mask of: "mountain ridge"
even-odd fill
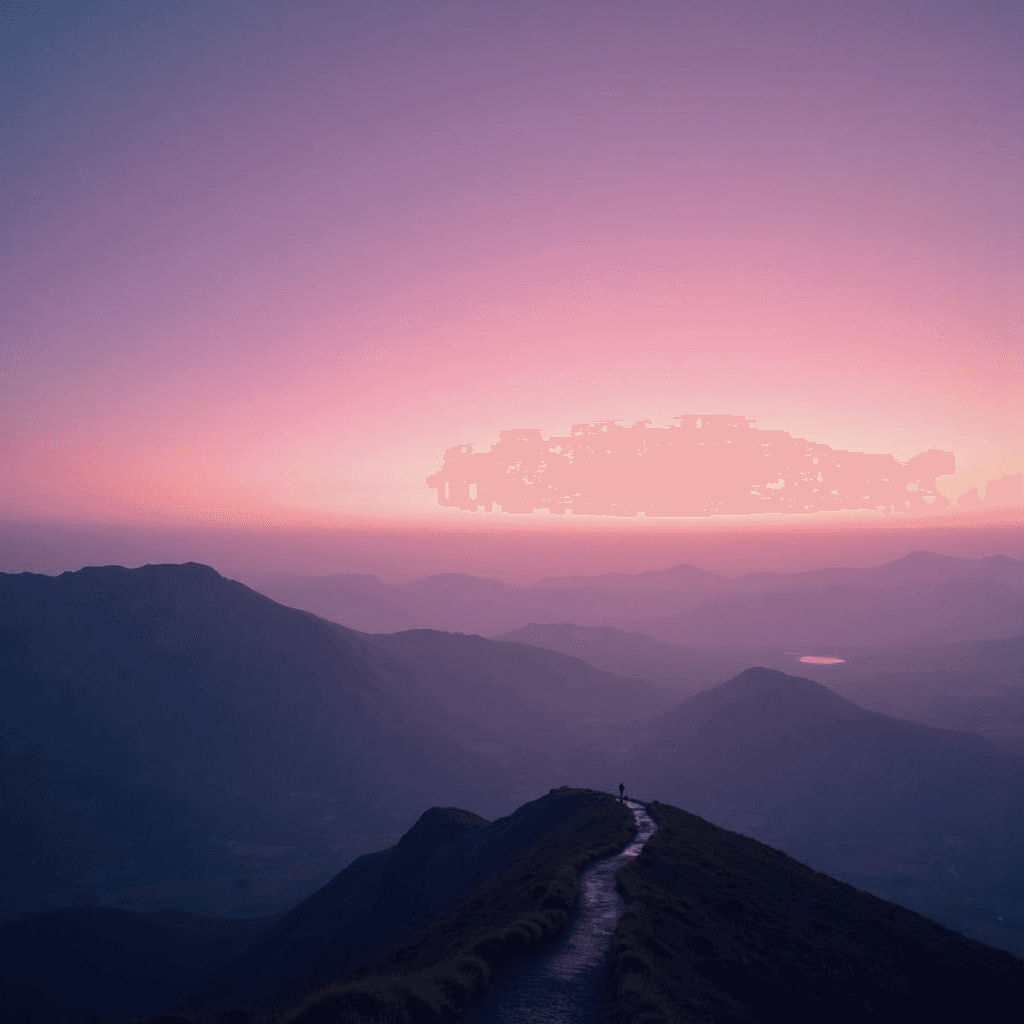
[[[645,805],[660,827],[633,862],[617,874],[626,909],[611,939],[604,986],[610,1024],[784,1023],[797,1019],[961,1022],[965,1019],[1010,1020],[1024,995],[1024,964],[1019,958],[963,937],[918,915],[828,877],[755,840],[730,832],[669,804],[654,801]],[[608,853],[631,831],[608,794],[562,789],[539,801],[588,798],[592,808],[541,840],[434,921],[373,960],[314,987],[297,1000],[230,1011],[232,1024],[320,1024],[345,1019],[411,1024],[464,1019],[487,990],[492,970],[542,951],[568,925],[572,890],[563,886],[596,851],[602,834]],[[212,1011],[180,1011],[150,1019],[149,1024],[211,1024],[229,1019]]]
[[[524,622],[576,622],[591,627],[606,626],[645,634],[663,641],[687,644],[839,643],[896,642],[907,644],[979,639],[1017,634],[1024,617],[1024,562],[1005,556],[968,559],[922,551],[876,567],[828,568],[789,573],[756,573],[725,577],[685,564],[644,573],[543,578],[538,584],[514,585],[461,573],[442,574],[403,584],[354,581],[337,586],[317,577],[285,583],[253,579],[253,585],[274,598],[372,634],[424,627],[493,637],[521,628]]]

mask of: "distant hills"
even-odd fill
[[[916,551],[901,559],[873,568],[836,568],[794,573],[760,573],[726,577],[685,565],[645,573],[547,578],[532,586],[517,586],[461,574],[442,574],[403,584],[385,584],[376,577],[356,574],[319,577],[268,577],[251,581],[258,590],[280,601],[370,633],[425,627],[485,635],[505,634],[528,623],[572,623],[644,633],[662,641],[683,645],[934,644],[1020,635],[1024,614],[1024,562],[1006,556],[966,559]]]
[[[574,656],[608,672],[643,679],[677,701],[731,678],[750,665],[758,665],[811,678],[861,706],[889,715],[943,728],[978,733],[1008,752],[1024,755],[1024,635],[923,647],[896,645],[809,645],[790,650],[779,644],[693,646],[673,644],[610,627],[531,623],[494,639],[524,643]],[[803,655],[831,655],[825,663],[801,660]]]
[[[677,701],[730,678],[749,665],[753,657],[764,656],[748,647],[679,645],[657,640],[644,634],[622,630],[607,626],[582,626],[571,623],[531,623],[492,639],[534,646],[572,656],[604,670],[622,676],[642,679]]]

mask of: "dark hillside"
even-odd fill
[[[643,679],[678,701],[726,681],[753,664],[813,679],[866,709],[940,728],[975,732],[1009,752],[1024,756],[1024,635],[927,647],[884,646],[800,645],[794,650],[778,643],[755,646],[684,646],[605,626],[583,626],[567,623],[531,624],[494,638],[532,645],[570,655],[616,675]],[[818,664],[801,661],[802,655],[823,655],[843,661]]]
[[[840,665],[799,665],[800,674],[813,678],[865,708],[943,728],[967,730],[982,735],[1005,750],[1024,756],[1024,636],[1019,636],[929,647],[828,647],[827,654],[845,659]],[[778,663],[762,659],[756,663],[784,670],[795,668],[795,657],[782,655]]]
[[[613,675],[574,656],[521,643],[427,630],[412,630],[367,638],[389,655],[415,667],[415,678],[448,714],[482,739],[535,751],[551,760],[547,777],[602,778],[609,752],[624,746],[631,726],[669,708],[672,702],[662,690],[643,680]]]
[[[685,701],[653,722],[650,742],[636,754],[629,772],[635,788],[687,807],[723,827],[734,828],[780,848],[816,868],[919,911],[986,942],[1018,952],[1024,948],[1024,870],[1019,853],[1024,847],[1024,760],[1000,750],[978,735],[929,727],[867,711],[812,681],[757,667]]]
[[[538,950],[566,928],[575,901],[578,871],[585,863],[621,849],[634,833],[633,816],[608,794],[562,787],[489,825],[465,811],[434,809],[403,840],[411,849],[395,848],[373,862],[354,865],[280,923],[273,935],[237,963],[252,964],[256,959],[271,968],[290,959],[311,980],[319,976],[322,983],[298,1001],[247,1009],[172,1012],[151,1019],[150,1024],[330,1024],[362,1021],[407,1024],[461,1020],[487,989],[491,970]],[[336,941],[348,922],[373,929],[376,912],[396,921],[395,906],[404,899],[407,925],[421,921],[435,885],[450,894],[461,889],[466,893],[440,921],[407,935],[403,944],[350,972]],[[398,896],[374,887],[374,879],[395,881],[402,888]],[[400,863],[411,873],[404,880],[387,873]],[[316,952],[319,942],[335,957],[332,961]],[[357,901],[363,905],[358,917],[346,917]],[[312,951],[317,962],[303,964],[303,957]],[[392,930],[387,941],[393,942],[402,932]],[[370,890],[370,896],[359,895],[361,885]]]
[[[698,808],[733,807],[770,813],[778,820],[815,810],[822,819],[854,823],[897,814],[919,819],[945,811],[980,818],[1005,811],[1005,801],[1020,795],[1023,763],[975,734],[934,728],[865,710],[816,682],[765,668],[751,668],[727,682],[687,699],[652,722],[650,742],[633,766],[645,785],[670,785],[673,797]]]
[[[230,881],[215,891],[217,900],[269,913],[306,880],[306,864],[338,863],[345,851],[359,852],[405,830],[425,805],[459,803],[503,813],[539,770],[534,756],[487,752],[416,680],[416,669],[352,631],[274,602],[202,565],[188,565],[89,568],[56,577],[0,574],[0,759],[5,797],[0,813],[5,833],[0,908],[8,917],[133,893],[131,908],[207,909],[198,892],[213,874]],[[262,880],[273,876],[275,900],[264,893]]]
[[[1024,964],[1014,956],[969,940],[924,918],[819,873],[773,849],[666,804],[647,805],[659,828],[635,861],[618,874],[627,905],[609,952],[607,991],[610,1024],[782,1024],[801,1021],[963,1024],[964,1020],[1015,1021],[1024,996]],[[247,1009],[171,1012],[150,1020],[149,1024],[437,1024],[462,1020],[488,987],[491,969],[542,949],[568,922],[578,870],[585,861],[620,848],[633,830],[620,805],[605,794],[559,789],[490,827],[466,812],[434,812],[406,838],[434,836],[423,849],[483,848],[482,838],[500,825],[514,850],[513,832],[534,842],[501,871],[483,879],[439,920],[410,935],[403,944],[295,1001]],[[310,939],[330,923],[330,904],[337,904],[343,875],[320,894],[323,904],[309,903]],[[536,821],[552,824],[574,805],[579,811],[551,830],[536,831]],[[465,865],[469,862],[442,851],[439,859]]]
[[[610,1024],[787,1024],[797,1021],[860,1022],[1010,1022],[1017,1020],[1024,1001],[1024,964],[1014,956],[964,938],[920,916],[829,878],[758,842],[724,830],[674,807],[655,802],[647,807],[659,827],[638,858],[618,874],[627,907],[612,941],[609,965]]]
[[[492,823],[469,812],[453,808],[434,808],[426,812],[393,848],[357,859],[323,888],[289,912],[274,930],[200,989],[188,1000],[192,1006],[251,1005],[259,996],[294,997],[319,979],[326,981],[343,977],[352,967],[381,955],[504,867],[511,858],[560,833],[578,815],[590,815],[609,801],[604,795],[585,791],[557,790],[520,808],[513,814]]]

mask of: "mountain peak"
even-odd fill
[[[831,721],[871,718],[874,714],[856,705],[815,681],[764,667],[750,667],[726,682],[692,696],[659,717],[667,736],[697,735],[713,720],[721,724],[729,722],[728,729],[768,733],[777,728],[787,734],[793,727],[806,728],[812,723],[822,724]]]
[[[71,577],[83,580],[106,577],[110,578],[131,575],[152,577],[154,576],[201,579],[210,581],[224,579],[219,572],[207,564],[191,561],[183,563],[150,563],[133,568],[118,565],[86,566],[78,570],[65,572],[60,575],[65,578]]]
[[[392,870],[396,876],[408,877],[419,874],[437,857],[438,851],[462,844],[488,827],[490,822],[474,813],[454,807],[433,807],[423,813],[411,829],[402,836],[395,849]]]
[[[791,675],[782,671],[760,666],[755,666],[744,670],[722,686],[751,691],[767,691],[788,692],[804,694],[819,691],[830,696],[837,696],[831,690],[819,683],[804,677]]]
[[[399,845],[411,837],[429,837],[431,842],[453,841],[468,832],[476,831],[486,827],[490,824],[488,820],[467,810],[455,807],[435,807],[424,812],[413,826],[403,837]]]

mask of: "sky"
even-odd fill
[[[909,457],[931,448],[955,452],[957,472],[938,481],[949,498],[1024,467],[1024,188],[1024,6],[1016,2],[568,2],[264,2],[5,2],[0,12],[0,519],[167,522],[264,527],[473,522],[488,515],[439,507],[426,482],[453,444],[487,449],[502,430],[531,428],[563,435],[573,423],[648,419],[661,426],[681,414],[731,414],[836,448]]]

